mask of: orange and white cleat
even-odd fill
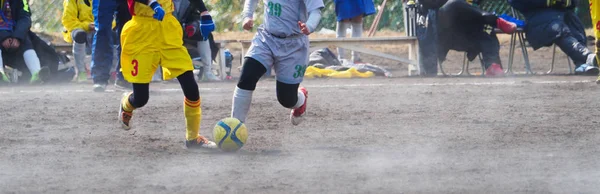
[[[217,147],[216,143],[213,142],[204,137],[199,135],[196,139],[192,140],[186,140],[185,143],[186,148],[203,148],[212,149],[216,149]]]
[[[290,119],[293,125],[298,125],[303,119],[303,115],[305,114],[307,106],[308,92],[306,88],[302,87],[301,86],[298,90],[304,94],[305,98],[303,105],[298,108],[292,110],[291,112]]]
[[[123,107],[122,103],[120,103],[120,107],[118,115],[118,118],[119,122],[122,126],[124,130],[131,130],[130,121],[133,115],[133,112],[129,112],[124,110]]]

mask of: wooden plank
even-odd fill
[[[325,46],[332,45],[356,44],[413,44],[417,41],[416,37],[379,37],[377,38],[342,38],[320,39],[311,39],[310,42],[311,45],[321,45],[319,46],[327,45]]]
[[[408,64],[415,64],[416,62],[415,60],[411,60],[384,53],[368,49],[363,48],[359,46],[353,45],[355,46],[348,45],[344,45],[342,46],[337,46],[339,47],[355,51],[367,54],[384,58],[397,61]]]

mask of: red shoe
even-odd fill
[[[513,23],[505,20],[501,18],[498,18],[497,21],[497,28],[498,28],[505,33],[510,34],[514,33],[517,29],[517,28],[516,24]]]
[[[502,68],[499,64],[494,63],[486,69],[486,76],[493,77],[500,77],[504,76],[504,72]]]
[[[292,110],[291,113],[290,119],[293,125],[298,125],[303,119],[302,117],[306,111],[307,101],[308,96],[308,92],[305,87],[301,87],[300,86],[299,91],[303,92],[305,96],[304,104],[300,107]]]

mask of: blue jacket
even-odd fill
[[[526,22],[525,30],[528,41],[534,49],[538,49],[542,47],[552,45],[557,38],[567,35],[575,37],[579,42],[586,43],[586,36],[584,27],[581,21],[577,16],[574,11],[575,6],[578,4],[578,0],[572,0],[571,6],[567,7],[563,7],[559,5],[547,5],[548,0],[509,0],[509,2],[515,9],[519,11],[525,16]]]

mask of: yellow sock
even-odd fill
[[[194,140],[198,138],[200,128],[201,118],[201,101],[200,99],[196,101],[192,101],[185,98],[184,101],[184,111],[186,126],[186,139],[189,140]]]
[[[124,110],[127,112],[133,112],[131,111],[135,110],[135,106],[134,108],[129,101],[130,94],[131,95],[133,94],[131,93],[128,94],[123,96],[122,100],[121,101],[123,109]]]

